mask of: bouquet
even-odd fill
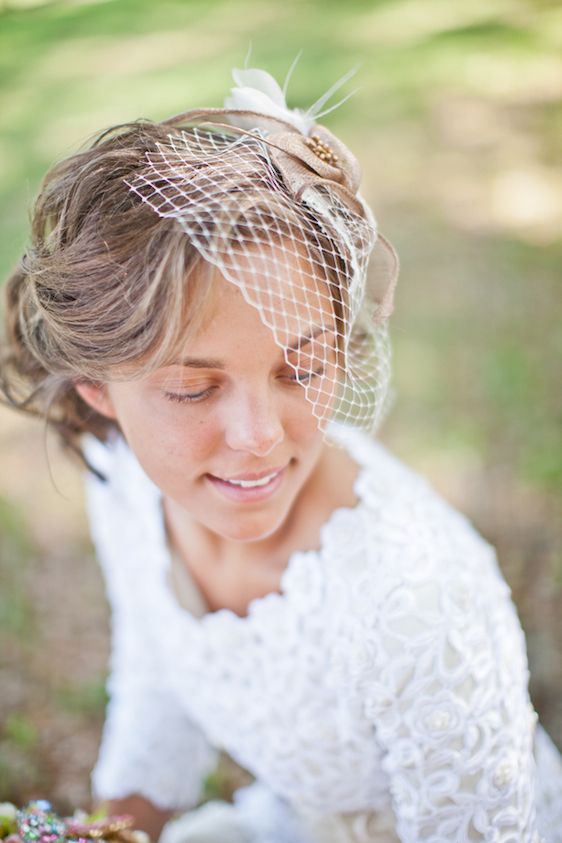
[[[132,829],[134,818],[130,815],[104,816],[99,813],[93,815],[77,810],[72,817],[60,817],[53,809],[51,804],[45,800],[36,800],[28,803],[25,807],[18,809],[11,803],[0,803],[0,843],[91,843],[95,841],[111,843],[150,843],[150,837],[144,831]]]

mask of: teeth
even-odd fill
[[[230,484],[239,486],[243,488],[249,488],[267,485],[273,478],[277,476],[277,473],[274,473],[258,480],[254,481],[245,481],[241,480],[237,481],[232,480],[228,481]]]

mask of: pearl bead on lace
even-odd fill
[[[436,710],[427,719],[427,725],[431,731],[440,731],[445,729],[449,726],[451,718],[450,713],[444,710]]]
[[[512,761],[507,760],[500,763],[497,767],[493,777],[494,785],[499,788],[505,787],[512,782],[515,774],[515,766]]]

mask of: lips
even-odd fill
[[[286,474],[286,466],[276,472],[269,482],[263,485],[248,487],[243,487],[209,474],[206,475],[207,480],[212,486],[222,497],[235,502],[246,503],[262,501],[273,495],[279,488],[283,482]],[[249,474],[241,476],[236,479],[247,480],[257,480],[267,476],[272,473],[271,469],[267,472],[262,472],[253,475]]]
[[[225,482],[236,481],[255,481],[271,475],[279,473],[286,466],[279,466],[277,467],[273,467],[269,469],[258,472],[248,472],[230,477],[226,478],[215,475],[210,475]]]

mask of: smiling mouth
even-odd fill
[[[258,478],[250,480],[226,480],[207,473],[206,477],[217,491],[231,500],[238,501],[258,501],[266,498],[273,494],[281,485],[286,473],[287,466]]]
[[[263,470],[253,472],[249,471],[226,478],[218,475],[208,475],[222,481],[234,484],[258,484],[262,481],[268,482],[274,476],[286,468],[288,464],[281,466],[273,466]]]
[[[284,469],[277,469],[258,479],[247,479],[227,480],[223,478],[216,477],[215,479],[217,479],[224,483],[242,488],[259,488],[267,485]]]

